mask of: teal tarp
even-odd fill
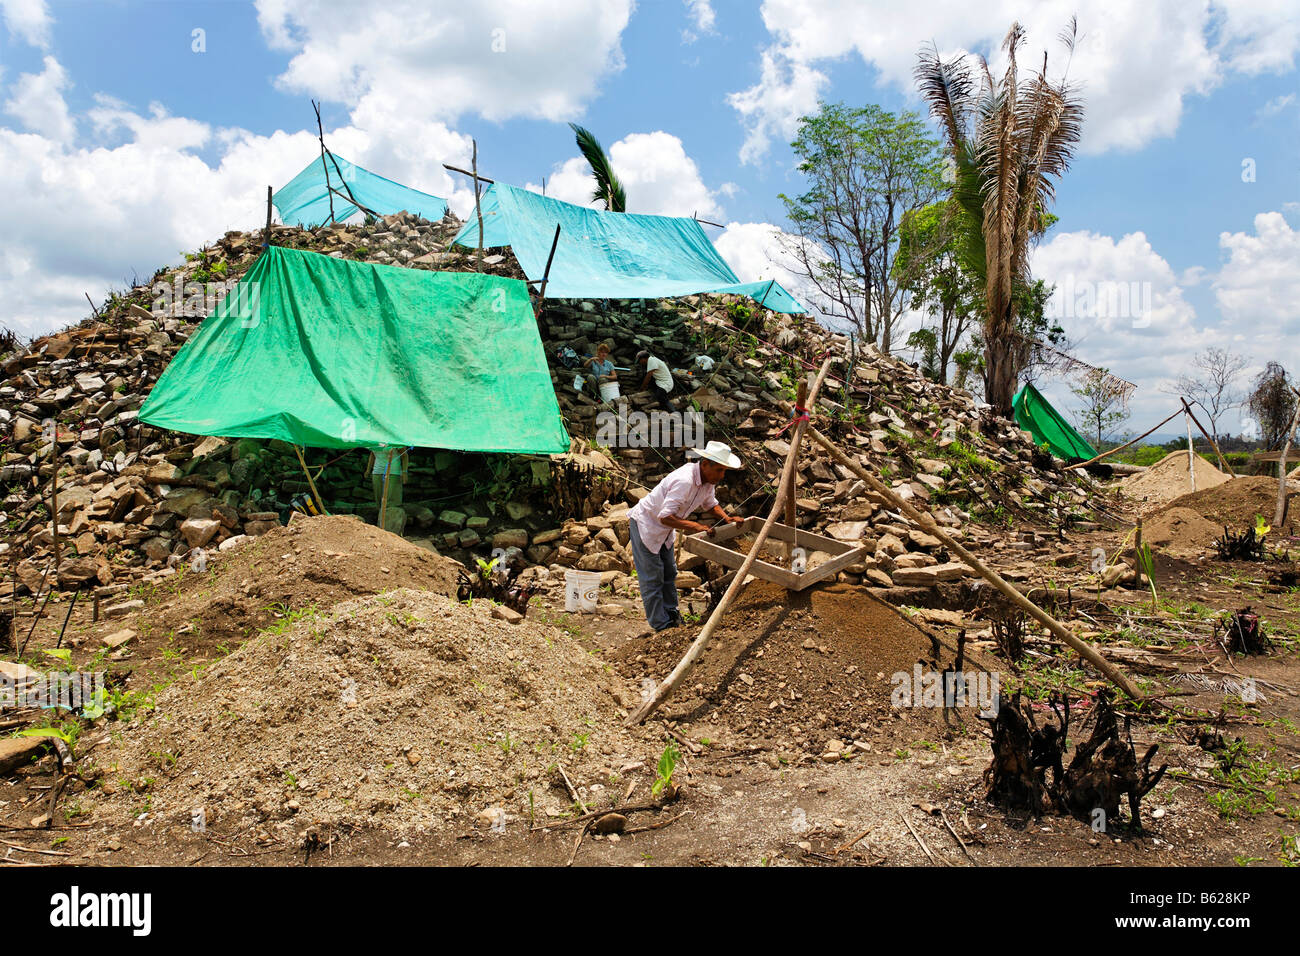
[[[358,202],[378,214],[385,215],[406,211],[430,221],[441,220],[447,209],[446,201],[379,176],[336,155],[338,167],[327,157],[315,159],[289,182],[273,194],[273,202],[280,214],[282,222],[293,225],[313,226],[327,223],[330,215],[330,196],[326,187],[326,163],[328,167],[329,183],[336,192],[348,196],[349,189]],[[332,196],[335,221],[342,221],[360,210],[350,202],[336,194]]]
[[[140,419],[154,426],[200,435],[278,439],[305,446],[337,448],[383,444],[488,452],[564,453],[569,446],[525,282],[477,273],[442,273],[357,262],[273,246],[267,249],[168,365],[141,408]]]
[[[706,292],[745,294],[763,302],[765,307],[785,314],[807,310],[777,283],[769,281],[742,283],[711,243],[698,222],[691,218],[606,212],[558,200],[497,182],[489,187],[481,200],[484,248],[510,246],[528,278],[542,279],[557,225],[562,227],[546,290],[547,298],[664,298]],[[472,213],[453,242],[476,248],[479,238],[477,217]]]

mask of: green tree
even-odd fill
[[[914,76],[946,138],[951,164],[954,197],[963,209],[968,227],[959,242],[963,265],[982,282],[985,301],[983,320],[985,398],[1002,414],[1010,417],[1017,380],[1023,369],[1017,362],[1025,351],[1017,336],[1017,289],[1030,285],[1029,254],[1033,241],[1046,229],[1042,219],[1054,200],[1056,182],[1068,168],[1081,131],[1084,108],[1065,79],[1049,80],[1045,53],[1041,70],[1023,83],[1018,78],[1016,55],[1024,39],[1024,30],[1014,22],[1002,45],[1009,66],[996,82],[982,59],[978,78],[966,54],[943,62],[936,47],[921,52]],[[1078,30],[1074,21],[1061,37],[1071,54]]]
[[[1288,434],[1296,406],[1296,395],[1292,388],[1290,376],[1283,366],[1276,362],[1270,361],[1254,382],[1252,391],[1247,401],[1247,409],[1259,426],[1261,446],[1266,450],[1277,450],[1281,447]]]
[[[602,146],[591,132],[570,122],[570,127],[574,131],[576,143],[592,170],[596,185],[592,198],[596,201],[602,201],[607,211],[626,212],[626,197],[624,188]]]
[[[1095,447],[1101,450],[1104,435],[1111,433],[1129,417],[1122,393],[1114,388],[1107,369],[1099,368],[1087,374],[1079,385],[1070,387],[1072,392],[1082,403],[1074,412],[1076,420],[1084,432],[1095,435]]]
[[[921,350],[926,375],[943,384],[948,383],[948,369],[961,343],[979,313],[981,291],[975,278],[962,267],[956,241],[963,227],[955,221],[963,215],[961,207],[951,199],[906,212],[901,224],[894,270],[912,296],[912,308],[929,314],[932,323],[912,333],[907,340],[907,346]]]
[[[936,200],[943,189],[941,144],[931,136],[918,115],[906,111],[899,116],[876,106],[853,107],[822,102],[817,114],[802,117],[792,147],[800,159],[799,170],[807,179],[807,190],[797,197],[781,195],[795,235],[787,245],[799,271],[843,317],[852,322],[861,340],[873,342],[886,354],[892,349],[894,328],[910,304],[910,272],[895,268],[900,226],[906,214]]]

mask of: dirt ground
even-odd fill
[[[214,569],[141,594],[145,606],[129,618],[94,624],[73,613],[71,665],[116,673],[120,711],[81,727],[73,747],[81,763],[58,795],[52,827],[32,826],[50,802],[56,758],[52,753],[0,779],[0,825],[4,865],[502,864],[507,865],[1271,865],[1300,862],[1300,697],[1297,693],[1300,605],[1294,562],[1221,563],[1194,548],[1157,555],[1155,608],[1149,588],[1098,590],[1090,565],[1099,548],[1113,557],[1130,537],[1131,525],[1038,539],[1032,551],[1014,550],[1021,529],[1006,529],[1000,569],[1124,665],[1164,705],[1134,719],[1130,733],[1139,755],[1153,742],[1170,771],[1143,803],[1142,828],[1096,831],[1084,820],[1003,810],[986,802],[989,735],[975,708],[893,707],[894,675],[935,659],[949,666],[959,631],[967,633],[967,675],[999,674],[1002,694],[1019,688],[1037,701],[1063,688],[1080,714],[1101,682],[1067,650],[1026,629],[1026,657],[1014,665],[998,656],[987,610],[953,586],[933,592],[826,584],[792,596],[765,582],[751,582],[683,690],[643,727],[624,732],[621,717],[668,672],[698,631],[699,622],[647,638],[635,594],[601,594],[617,614],[568,615],[559,590],[540,595],[521,626],[493,619],[488,606],[456,607],[453,632],[492,646],[458,649],[474,672],[431,659],[457,643],[428,623],[435,598],[446,608],[452,568],[435,556],[376,532],[343,527],[339,540],[303,524],[215,562]],[[1269,656],[1229,659],[1218,644],[1223,614],[1249,606],[1275,644]],[[318,690],[339,677],[335,665],[394,692],[363,721]],[[207,682],[228,684],[226,709],[262,712],[263,724],[225,734],[217,699],[194,693]],[[582,809],[624,809],[623,833],[597,834],[572,821]],[[670,745],[680,752],[672,801],[652,797],[658,757]],[[56,642],[62,613],[44,618],[24,659],[35,665]],[[529,714],[499,692],[526,660]],[[106,656],[99,638],[124,626],[147,635]],[[452,688],[440,690],[425,679],[423,657]],[[197,821],[185,810],[213,800],[216,812]],[[501,744],[517,732],[532,756]],[[334,656],[314,658],[313,632]],[[439,779],[458,767],[471,785]],[[568,707],[566,687],[587,706]],[[339,802],[365,800],[364,813]]]

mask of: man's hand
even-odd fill
[[[726,516],[726,522],[733,524],[740,524],[744,523],[747,519],[743,517],[739,516]]]

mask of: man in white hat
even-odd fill
[[[692,533],[712,531],[707,525],[689,519],[696,510],[707,510],[724,522],[739,523],[746,519],[728,515],[718,503],[714,493],[716,484],[724,477],[727,470],[741,468],[741,460],[723,442],[711,441],[703,450],[689,449],[687,458],[696,458],[667,475],[629,512],[631,545],[643,604],[648,622],[655,631],[682,625],[675,582],[677,572],[674,551],[676,530]]]

